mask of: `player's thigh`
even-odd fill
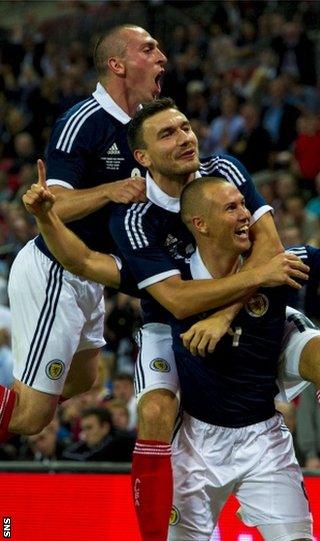
[[[103,287],[99,284],[89,281],[77,277],[85,291],[85,295],[82,295],[81,302],[81,309],[85,319],[81,332],[77,352],[79,352],[102,348],[106,343],[104,335],[105,303],[103,293]]]
[[[174,491],[173,506],[169,526],[169,541],[209,541],[221,510],[232,490],[233,482],[224,482],[225,476],[220,474],[224,462],[228,463],[228,456],[230,457],[230,447],[221,444],[222,427],[214,427],[184,414],[182,425],[176,433],[172,446],[172,459],[174,482]],[[232,468],[226,463],[226,477],[230,478]]]
[[[75,277],[77,283],[77,287],[81,288],[86,293],[81,296],[81,300],[79,308],[84,317],[84,321],[80,333],[79,341],[76,353],[74,354],[64,387],[63,392],[63,397],[70,397],[88,390],[91,388],[97,376],[99,357],[101,353],[100,349],[105,345],[104,332],[104,328],[105,306],[103,294],[103,289],[101,285],[90,281],[85,280],[79,277]]]
[[[314,381],[316,374],[318,358],[320,360],[320,355],[317,347],[320,343],[320,331],[316,329],[312,322],[301,313],[289,307],[285,325],[285,329],[278,369],[278,385],[280,392],[277,399],[290,401],[303,391],[308,385],[310,381]],[[319,365],[318,378],[320,372],[320,361]],[[316,356],[311,355],[315,352]]]
[[[39,433],[43,428],[49,424],[53,417],[57,406],[58,397],[59,396],[41,392],[27,386],[19,381],[15,380],[12,388],[17,392],[17,398],[11,421],[9,427],[11,431],[27,435]]]
[[[271,419],[265,422],[265,429],[261,430],[256,439],[257,451],[259,458],[241,479],[235,490],[235,494],[241,505],[239,513],[245,525],[263,527],[273,524],[278,524],[278,529],[281,533],[282,526],[298,523],[304,523],[305,527],[311,529],[311,523],[309,505],[303,485],[302,473],[295,456],[291,434],[287,428],[282,422],[282,416],[278,414]],[[269,537],[266,541],[272,541],[277,538]],[[299,539],[298,535],[289,539]]]
[[[135,368],[135,389],[138,402],[144,394],[156,389],[166,389],[174,394],[178,393],[179,383],[176,365],[174,355],[172,349],[172,343],[171,330],[169,325],[158,323],[151,323],[143,326],[139,331],[137,337],[137,341],[139,348],[139,352]]]
[[[258,527],[260,533],[265,541],[302,541],[313,540],[314,538],[311,532],[311,527],[309,522],[304,522],[300,523],[295,523],[281,525],[277,524],[263,525]]]
[[[97,378],[99,358],[102,352],[98,349],[86,349],[77,352],[74,356],[65,382],[64,388],[62,393],[64,397],[71,397],[90,389]]]
[[[82,305],[84,302],[89,309],[96,306],[97,302],[91,294],[86,298],[86,290],[81,279],[69,273],[65,272],[57,262],[52,261],[39,251],[34,242],[30,242],[18,255],[11,269],[9,284],[9,292],[12,315],[12,342],[14,365],[14,377],[25,385],[41,392],[56,395],[61,394],[73,357],[79,346],[80,337],[87,318]]]

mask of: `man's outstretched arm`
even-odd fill
[[[55,195],[47,188],[45,177],[46,173],[44,163],[39,159],[37,163],[38,171],[38,182],[32,186],[23,197],[23,201],[25,206],[28,211],[35,216],[39,230],[43,236],[50,251],[65,269],[73,273],[114,288],[118,288],[120,283],[120,274],[115,259],[111,256],[90,250],[73,232],[64,225],[57,214],[54,209],[55,199]]]

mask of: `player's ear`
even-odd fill
[[[134,157],[138,163],[147,168],[151,165],[151,161],[147,152],[145,149],[136,149],[134,152]]]
[[[125,77],[125,66],[120,57],[110,57],[107,62],[108,68],[110,71],[117,75],[121,77]]]
[[[207,225],[203,217],[201,216],[194,216],[196,217],[192,217],[191,222],[194,229],[196,231],[203,234],[206,234],[208,231]]]

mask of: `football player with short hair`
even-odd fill
[[[97,88],[89,98],[77,104],[63,114],[56,122],[49,142],[47,155],[48,183],[56,198],[55,211],[93,250],[110,251],[109,237],[106,233],[109,213],[110,202],[136,202],[145,200],[144,170],[134,159],[128,146],[126,134],[129,121],[141,102],[154,99],[160,92],[160,79],[164,72],[166,60],[155,39],[145,30],[137,26],[125,24],[111,29],[103,35],[97,44],[94,55],[99,77]],[[21,434],[36,434],[51,421],[58,402],[90,388],[96,377],[99,348],[105,344],[103,335],[104,321],[104,302],[102,286],[63,270],[40,235],[21,250],[13,264],[9,279],[9,294],[12,316],[12,342],[14,362],[14,382],[12,390],[0,386],[0,442],[5,440],[11,432]]]

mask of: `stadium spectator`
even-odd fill
[[[110,399],[106,404],[107,409],[110,411],[112,419],[113,426],[117,429],[130,431],[129,424],[129,411],[124,401],[117,399]],[[133,431],[136,435],[136,432],[131,430],[132,433]]]
[[[53,460],[58,460],[62,458],[62,454],[66,446],[66,442],[61,442],[58,437],[59,427],[59,421],[56,416],[39,434],[28,436],[25,440],[25,444],[21,447],[19,455],[19,460],[31,460],[43,462],[49,462]]]
[[[315,178],[314,183],[314,185],[317,195],[309,200],[306,205],[306,212],[310,215],[317,218],[319,221],[320,219],[320,173],[318,173]]]
[[[229,147],[235,142],[244,126],[244,118],[238,113],[238,98],[234,95],[227,94],[221,97],[221,115],[214,119],[210,125],[208,137],[210,138],[210,142],[214,152],[220,153],[222,152],[226,152]]]
[[[320,125],[319,120],[312,112],[308,112],[301,115],[297,121],[297,129],[298,135],[293,143],[294,149],[295,166],[298,174],[301,179],[299,183],[301,189],[307,189],[309,192],[309,197],[315,193],[314,181],[317,175],[320,171]]]
[[[264,105],[262,112],[262,124],[267,131],[268,131],[275,149],[275,150],[280,151],[287,149],[294,140],[296,135],[296,122],[299,115],[299,110],[286,101],[286,86],[284,78],[278,76],[277,78],[269,82]]]
[[[63,454],[63,459],[79,461],[98,461],[127,462],[131,461],[135,441],[135,437],[126,431],[116,431],[113,426],[112,421],[111,414],[106,408],[90,408],[83,411],[81,415],[80,427],[81,431],[80,436],[80,441],[66,448]]]
[[[137,408],[135,395],[134,388],[133,377],[128,374],[124,373],[117,373],[113,378],[113,389],[112,394],[114,398],[121,400],[125,404],[128,409],[129,416],[128,429],[132,430],[136,429],[137,425]]]
[[[302,237],[303,243],[309,243],[313,237],[318,235],[320,231],[320,224],[316,217],[311,216],[306,212],[304,203],[303,199],[300,195],[296,194],[297,195],[290,195],[285,201],[283,205],[284,208],[283,223],[287,225],[293,225],[297,226],[300,232]]]
[[[109,355],[112,351],[115,361],[115,372],[127,372],[132,375],[134,370],[133,358],[136,347],[133,337],[139,325],[139,302],[122,293],[118,293],[111,298],[107,300],[107,311],[105,321],[105,336],[107,343],[106,349]]]
[[[232,143],[227,148],[228,152],[238,158],[245,166],[251,174],[268,168],[270,164],[272,145],[270,136],[267,130],[260,124],[259,115],[259,110],[255,104],[247,102],[240,107],[240,115],[243,119],[244,123],[242,127]]]
[[[303,30],[300,22],[297,20],[287,21],[282,25],[281,34],[272,41],[272,47],[279,59],[278,69],[278,73],[282,74],[287,73],[297,76],[300,82],[305,85],[316,85],[315,56],[315,52],[313,44]]]

